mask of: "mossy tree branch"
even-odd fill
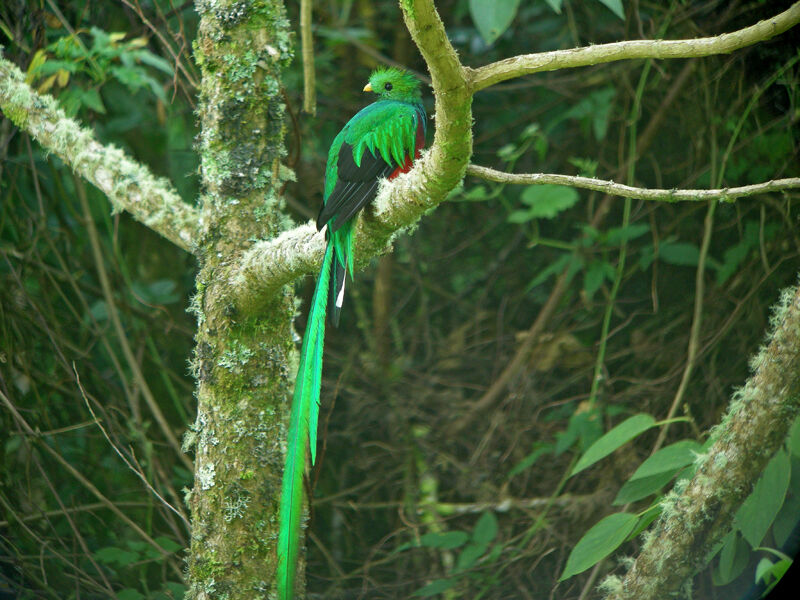
[[[539,72],[594,65],[622,60],[651,58],[660,59],[693,58],[728,53],[767,40],[784,32],[800,22],[800,2],[796,2],[788,9],[772,18],[761,21],[754,25],[732,32],[705,38],[674,40],[635,40],[570,49],[516,56],[475,69],[468,69],[473,90],[478,91],[507,80]]]
[[[109,199],[116,211],[127,211],[136,219],[185,250],[192,252],[200,225],[200,212],[183,201],[168,181],[154,176],[147,168],[130,158],[121,149],[100,144],[90,130],[82,127],[73,119],[68,118],[52,96],[38,94],[26,84],[24,75],[19,68],[0,54],[0,110],[19,128],[32,136],[48,151],[57,155],[78,174],[101,190]]]
[[[482,166],[470,165],[467,169],[467,175],[498,183],[532,185],[554,184],[592,190],[611,195],[636,199],[667,202],[719,200],[726,202],[762,193],[781,191],[800,188],[800,178],[789,178],[774,180],[746,186],[718,189],[651,189],[635,187],[604,180],[579,176],[572,176],[557,174],[524,174],[506,173]]]
[[[700,464],[694,477],[684,488],[673,491],[666,499],[662,516],[653,530],[646,535],[646,543],[624,579],[610,578],[602,585],[608,592],[608,600],[647,600],[666,597],[679,589],[683,582],[704,566],[709,549],[729,531],[734,515],[752,489],[769,460],[785,440],[789,428],[800,410],[800,286],[785,290],[773,313],[767,343],[751,362],[755,372],[734,395],[726,416],[713,432],[714,442]]]
[[[383,185],[373,208],[357,225],[357,262],[364,263],[386,250],[387,244],[398,231],[412,225],[427,211],[437,206],[458,183],[465,173],[499,181],[500,172],[476,166],[467,167],[472,150],[471,119],[471,101],[474,93],[501,81],[537,72],[576,67],[637,58],[691,58],[726,53],[772,38],[800,22],[800,2],[772,18],[735,32],[691,40],[639,40],[513,57],[476,69],[463,67],[449,41],[431,0],[400,0],[404,19],[431,72],[436,108],[435,136],[433,145],[411,172]],[[280,287],[317,268],[324,249],[324,237],[308,222],[273,239],[257,242],[244,254],[238,268],[230,271],[236,306],[245,311],[255,310]],[[795,180],[778,180],[737,188],[718,190],[644,190],[605,181],[559,175],[502,175],[502,181],[512,183],[560,183],[627,197],[665,201],[722,199],[729,200],[759,193],[796,188]]]

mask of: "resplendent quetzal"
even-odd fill
[[[329,150],[326,168],[323,205],[317,220],[318,231],[326,226],[327,245],[313,296],[301,350],[300,363],[293,396],[280,504],[280,521],[277,583],[280,600],[293,599],[300,538],[300,523],[303,510],[303,478],[306,465],[306,451],[310,449],[312,466],[315,460],[326,311],[329,302],[332,324],[338,324],[343,303],[347,275],[353,275],[352,239],[354,218],[360,210],[376,197],[381,178],[389,179],[409,170],[425,143],[426,115],[421,100],[420,82],[413,76],[395,67],[374,71],[363,91],[376,93],[380,98],[356,114],[335,138]]]

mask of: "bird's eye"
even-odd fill
[[[384,89],[387,91],[391,91],[393,87],[392,84],[393,83],[388,82],[384,85]]]

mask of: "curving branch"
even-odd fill
[[[552,184],[569,186],[602,192],[606,194],[636,199],[669,202],[718,200],[726,202],[732,202],[739,198],[751,196],[762,193],[781,191],[800,188],[800,178],[787,178],[738,187],[717,189],[655,189],[639,188],[604,180],[579,176],[570,176],[558,174],[519,174],[507,173],[476,165],[470,165],[467,169],[467,174],[486,180],[500,183],[532,185]]]
[[[709,550],[729,531],[734,515],[753,488],[770,459],[783,443],[790,427],[800,410],[800,319],[800,287],[786,289],[773,312],[768,343],[750,363],[756,371],[734,395],[725,418],[712,434],[715,441],[702,459],[692,480],[666,497],[662,516],[656,525],[645,537],[646,542],[624,579],[609,577],[601,586],[607,593],[607,600],[654,600],[675,594],[683,583],[706,564]]]
[[[52,96],[38,94],[26,84],[24,75],[16,65],[2,57],[0,52],[0,110],[20,129],[31,135],[48,151],[57,155],[75,172],[104,192],[116,211],[126,210],[136,219],[185,250],[192,252],[200,223],[200,212],[183,201],[167,180],[155,177],[147,168],[130,158],[121,149],[100,144],[90,130],[81,127],[75,120],[68,118]]]
[[[516,56],[475,69],[468,69],[473,92],[478,91],[506,80],[539,72],[593,65],[621,60],[650,58],[659,59],[690,58],[728,53],[769,39],[782,33],[800,22],[800,2],[796,2],[790,8],[770,19],[761,21],[754,25],[732,32],[712,37],[680,40],[635,40],[570,49]]]
[[[404,0],[400,3],[407,27],[427,63],[431,76],[436,105],[435,135],[433,145],[416,163],[411,171],[389,182],[384,181],[369,213],[356,223],[355,254],[362,264],[385,251],[392,238],[401,230],[413,225],[424,214],[439,205],[462,179],[472,152],[471,109],[472,95],[468,87],[466,73],[449,41],[443,24],[431,0]],[[239,308],[249,311],[259,307],[262,299],[301,275],[316,270],[324,250],[324,238],[310,222],[270,240],[256,243],[244,254],[238,268],[231,274],[231,288]]]

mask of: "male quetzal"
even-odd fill
[[[328,301],[333,324],[338,325],[343,302],[347,275],[353,275],[352,239],[354,218],[360,210],[375,198],[381,178],[391,179],[400,173],[408,171],[424,145],[426,129],[426,115],[421,100],[420,81],[396,67],[374,71],[363,91],[377,93],[379,99],[358,112],[344,127],[334,140],[329,150],[325,175],[323,204],[317,220],[318,231],[326,226],[327,244],[311,305],[301,350],[300,363],[293,396],[280,504],[277,583],[280,600],[289,600],[293,597],[296,568],[300,543],[300,523],[303,506],[303,478],[306,465],[306,451],[310,448],[311,464],[315,462],[325,324]]]

